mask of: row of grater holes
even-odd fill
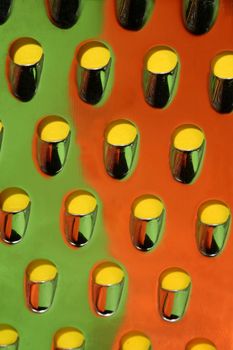
[[[70,327],[60,329],[55,335],[52,344],[52,350],[67,350],[69,345],[69,350],[75,349],[79,349],[84,350],[86,344],[86,340],[84,335],[81,331],[76,328]],[[152,344],[150,339],[143,333],[136,331],[131,331],[123,335],[118,344],[120,350],[134,350],[140,343],[141,349],[146,350],[152,349]],[[184,350],[191,350],[195,348],[199,345],[204,350],[215,350],[216,348],[214,344],[210,341],[206,339],[201,338],[191,340],[186,346]],[[0,325],[0,342],[1,340],[1,333],[4,333],[9,336],[14,343],[9,342],[9,346],[13,344],[17,346],[17,350],[20,345],[20,337],[16,329],[8,325]],[[70,341],[66,338],[70,337],[72,339]]]
[[[158,46],[149,50],[144,59],[143,80],[143,85],[144,99],[151,107],[158,108],[166,108],[172,101],[176,92],[176,88],[178,84],[180,71],[180,63],[176,51],[167,46]],[[110,49],[104,44],[98,41],[91,41],[83,44],[79,49],[77,57],[78,66],[77,71],[77,83],[79,96],[85,102],[92,105],[98,104],[103,99],[109,79],[109,74],[111,70],[112,61]],[[44,56],[43,49],[37,41],[31,38],[21,38],[14,41],[9,50],[10,65],[9,74],[9,79],[11,90],[15,97],[25,102],[30,101],[35,94],[39,85],[40,79],[43,69]],[[211,62],[209,90],[211,106],[219,113],[228,113],[232,112],[233,106],[233,51],[225,51],[216,55]],[[25,61],[21,58],[25,56],[31,58]],[[95,63],[93,66],[93,57],[95,57]]]
[[[192,0],[183,0],[183,17],[185,26],[187,30],[194,34],[203,34],[209,31],[215,22],[218,14],[218,0],[215,0],[207,2]],[[139,1],[131,0],[115,0],[115,8],[117,20],[122,27],[128,30],[139,30],[143,28],[152,14],[155,0],[143,0]],[[54,24],[60,28],[67,29],[75,25],[83,9],[85,1],[79,0],[68,0],[64,1],[56,0],[46,0],[45,3],[49,17]],[[8,18],[10,14],[13,0],[1,1],[0,14],[0,24],[3,24]]]
[[[150,194],[146,194],[138,197],[132,202],[129,224],[131,240],[134,247],[140,251],[147,252],[156,248],[159,244],[164,234],[166,219],[166,212],[164,204],[160,198]],[[65,241],[70,247],[79,248],[87,245],[93,236],[98,209],[97,200],[93,194],[85,190],[77,190],[69,194],[65,199],[61,212],[63,217],[61,230]],[[230,209],[225,203],[218,200],[208,200],[199,207],[196,217],[196,232],[195,237],[198,249],[202,255],[214,257],[220,254],[224,249],[228,239],[230,229],[231,215]],[[31,201],[28,195],[24,190],[17,188],[9,188],[2,191],[0,195],[0,231],[2,241],[8,244],[14,244],[20,242],[24,237],[27,231],[27,227],[30,222]]]

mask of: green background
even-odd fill
[[[20,337],[20,350],[42,350],[51,349],[53,335],[60,327],[73,326],[83,331],[86,338],[86,349],[110,349],[123,315],[124,303],[122,301],[118,314],[107,319],[96,316],[90,308],[88,297],[88,284],[90,272],[94,264],[107,259],[113,260],[107,249],[107,237],[103,227],[101,203],[95,191],[86,184],[82,175],[82,166],[79,160],[79,151],[75,142],[76,134],[71,113],[68,91],[69,75],[76,48],[82,41],[91,38],[100,38],[103,24],[103,0],[84,0],[80,19],[75,26],[67,30],[59,29],[51,23],[47,15],[44,0],[14,0],[11,15],[7,22],[0,27],[0,118],[4,125],[4,134],[0,157],[1,170],[0,185],[2,190],[9,187],[20,187],[28,193],[31,199],[31,213],[25,238],[19,244],[12,246],[0,244],[0,283],[1,287],[0,310],[0,322],[9,324],[18,330]],[[24,103],[13,97],[9,90],[6,72],[6,62],[9,46],[15,39],[28,36],[38,40],[43,48],[45,57],[39,89],[36,95],[30,102]],[[67,119],[71,126],[72,134],[69,152],[65,168],[59,175],[51,178],[43,177],[37,170],[32,157],[32,145],[36,124],[41,118],[51,114],[59,115]],[[98,198],[99,210],[93,238],[87,246],[77,250],[70,249],[63,240],[59,223],[62,201],[67,192],[76,189],[90,189]],[[58,284],[53,306],[46,314],[34,314],[26,308],[24,294],[24,272],[30,261],[38,258],[46,258],[55,263],[59,272]]]

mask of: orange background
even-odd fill
[[[126,31],[119,26],[115,16],[114,1],[106,1],[104,32],[99,39],[107,42],[112,48],[116,57],[114,86],[111,95],[102,107],[94,108],[84,103],[78,98],[75,78],[71,79],[70,92],[77,125],[78,141],[81,151],[81,158],[85,178],[98,193],[103,203],[104,219],[109,238],[109,249],[111,254],[125,266],[129,276],[129,289],[124,320],[115,341],[114,349],[118,349],[119,338],[126,332],[132,330],[139,330],[146,333],[152,340],[154,349],[165,350],[184,349],[187,342],[195,337],[206,337],[213,341],[219,349],[233,349],[233,306],[232,299],[233,281],[232,277],[233,255],[233,236],[231,235],[223,254],[216,258],[204,258],[197,250],[195,239],[195,223],[197,210],[201,203],[209,199],[219,199],[224,201],[233,209],[233,187],[232,146],[233,124],[232,115],[220,115],[211,108],[208,95],[208,81],[211,59],[220,51],[232,49],[233,33],[233,2],[229,0],[221,0],[218,18],[210,33],[200,36],[194,36],[185,30],[182,20],[182,0],[157,0],[152,17],[146,26],[139,32]],[[155,45],[169,45],[178,52],[181,64],[181,71],[177,94],[172,104],[165,110],[153,109],[144,102],[142,87],[143,59],[148,50]],[[128,118],[137,124],[141,135],[139,161],[134,173],[127,181],[115,181],[106,174],[103,161],[103,133],[109,122],[119,118]],[[190,122],[201,127],[206,135],[207,145],[203,168],[200,176],[194,185],[182,185],[172,179],[169,167],[169,150],[171,135],[176,127]],[[136,197],[146,193],[152,193],[162,198],[165,204],[167,213],[166,227],[161,244],[152,253],[141,253],[132,246],[129,231],[129,220],[131,204]],[[157,306],[157,286],[160,273],[165,269],[174,266],[181,267],[191,274],[193,285],[189,307],[186,315],[180,322],[173,324],[161,320]],[[76,74],[74,66],[70,75]]]

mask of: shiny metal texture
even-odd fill
[[[66,29],[70,28],[75,25],[78,19],[80,14],[81,0],[48,0],[47,2],[48,4],[49,12],[52,22],[57,26],[61,28]]]
[[[230,72],[226,75],[222,74],[223,75],[217,75],[214,71],[216,66],[220,60],[227,56],[233,56],[233,51],[227,51],[219,53],[212,61],[209,86],[210,101],[213,108],[218,112],[223,114],[227,113],[231,113],[233,110],[233,67]],[[229,69],[230,64],[233,65],[233,57],[232,59],[232,63],[226,62],[222,65],[222,69],[228,67],[227,69]]]
[[[120,303],[125,282],[124,276],[121,281],[110,283],[100,283],[96,282],[95,275],[95,270],[92,277],[92,300],[94,309],[97,314],[101,316],[111,316],[117,312]],[[97,267],[97,269],[104,268],[110,264],[104,263]],[[112,264],[109,266],[113,266],[117,268],[122,269],[118,265]]]
[[[201,217],[201,211],[203,211],[205,207],[213,205],[219,205],[226,206],[223,202],[213,200],[203,203],[199,209],[197,218],[196,227],[196,235],[197,245],[198,249],[202,255],[209,257],[214,257],[220,254],[223,250],[227,242],[229,234],[231,221],[231,216],[230,211],[228,216],[224,222],[218,223],[212,222],[214,223],[208,223],[202,222]]]
[[[15,244],[20,242],[23,238],[26,232],[30,215],[31,203],[28,198],[28,204],[25,208],[9,211],[4,210],[3,201],[7,199],[7,197],[12,195],[23,194],[27,196],[26,192],[20,189],[16,188],[11,188],[3,191],[0,195],[0,236],[1,240],[8,244]]]
[[[13,1],[11,0],[0,0],[0,25],[4,24],[6,22],[10,15],[12,4]]]
[[[68,208],[65,209],[64,216],[64,223],[65,235],[69,244],[76,247],[82,247],[87,244],[90,240],[93,234],[94,229],[97,215],[98,208],[97,204],[92,212],[83,214],[81,213],[69,213]],[[80,190],[72,193],[68,198],[66,202],[68,202],[72,196],[78,195],[83,193],[92,196],[89,192]]]
[[[36,313],[43,313],[48,311],[52,305],[56,290],[57,284],[58,276],[57,272],[55,277],[49,280],[45,280],[35,281],[31,280],[29,271],[30,267],[30,264],[26,271],[25,282],[26,301],[28,308],[32,311]]]
[[[191,149],[179,149],[174,146],[174,135],[179,132],[179,129],[191,128],[198,129],[202,132],[201,129],[191,125],[185,125],[176,129],[173,135],[173,139],[170,148],[170,167],[172,175],[175,180],[184,184],[190,184],[194,182],[198,177],[200,173],[205,152],[206,144],[205,138],[203,138],[203,141],[199,147]]]
[[[194,34],[199,35],[206,33],[211,29],[215,22],[217,17],[219,4],[219,0],[184,0],[183,9],[183,14],[185,26],[189,32]]]
[[[132,30],[136,31],[142,29],[143,27],[146,23],[150,14],[151,10],[152,10],[154,1],[152,0],[116,0],[116,13],[119,24],[124,28],[128,30]]]
[[[81,99],[85,102],[89,104],[94,105],[100,102],[104,94],[107,84],[111,66],[112,59],[110,57],[107,63],[102,66],[98,66],[90,68],[84,67],[81,64],[81,57],[83,53],[91,47],[96,47],[94,46],[102,47],[108,49],[107,46],[100,42],[95,42],[87,43],[82,46],[79,51],[78,56],[77,82],[78,88],[78,92]]]
[[[164,274],[171,271],[176,271],[174,272],[181,271],[187,273],[180,269],[175,268],[173,269],[169,269],[163,272],[159,280],[158,300],[159,308],[159,312],[162,319],[169,322],[176,322],[180,320],[185,315],[187,308],[189,300],[191,289],[191,281],[186,288],[177,290],[178,289],[166,289],[162,287],[162,279]]]
[[[179,67],[179,62],[177,57],[177,62],[174,68],[168,71],[159,72],[154,72],[150,71],[146,65],[146,63],[144,67],[143,78],[143,88],[145,101],[151,106],[155,108],[164,108],[168,106],[172,100],[174,96],[176,84],[178,79]],[[175,53],[172,49],[162,46],[157,48],[162,50],[165,49],[169,50]],[[146,61],[150,54],[155,49],[151,49],[146,56]]]
[[[38,88],[42,71],[43,64],[44,58],[44,53],[41,57],[36,63],[32,64],[19,64],[15,63],[13,58],[15,50],[20,46],[22,41],[30,43],[35,43],[40,46],[40,44],[35,40],[31,38],[22,38],[15,41],[11,46],[9,54],[10,59],[9,76],[9,80],[12,92],[14,96],[23,102],[27,102],[31,100],[34,96]]]
[[[164,229],[165,223],[165,208],[163,208],[161,214],[156,217],[137,217],[134,212],[135,207],[137,202],[141,199],[147,199],[152,200],[154,199],[160,201],[157,197],[150,195],[145,195],[137,198],[134,202],[131,209],[130,224],[131,239],[134,246],[139,250],[144,252],[149,251],[155,248],[159,243],[162,237]]]
[[[136,128],[134,124],[129,121],[125,120],[117,120],[109,125],[105,131],[104,146],[104,158],[105,168],[109,176],[115,179],[120,180],[125,178],[132,173],[135,163],[136,154],[139,146],[139,137],[137,133],[133,140],[126,144],[112,144],[107,140],[107,135],[110,129],[116,125],[121,123],[123,124],[127,124],[131,125]]]
[[[69,148],[71,134],[70,130],[64,138],[51,141],[50,139],[46,140],[42,139],[40,134],[44,124],[49,123],[51,119],[51,126],[53,119],[56,121],[60,121],[63,123],[67,123],[64,119],[60,117],[49,116],[43,119],[39,124],[37,131],[37,161],[40,168],[42,172],[50,176],[54,176],[62,170],[64,166],[66,161]]]

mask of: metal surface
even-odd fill
[[[121,300],[124,283],[124,278],[120,283],[111,285],[100,285],[94,282],[94,280],[93,279],[92,291],[92,295],[93,305],[95,310],[98,315],[103,316],[111,316],[117,312]]]
[[[134,162],[139,140],[138,136],[136,136],[135,140],[130,144],[123,146],[118,146],[112,145],[105,141],[104,146],[104,157],[105,167],[108,175],[118,180],[124,179],[126,177],[130,174],[132,169],[134,168],[135,162]]]
[[[36,282],[30,280],[30,278],[26,272],[26,279],[25,283],[26,301],[28,308],[32,311],[36,313],[42,313],[47,312],[50,308],[53,302],[56,290],[58,277],[56,274],[56,276],[53,280]]]
[[[190,151],[184,151],[177,149],[172,145],[170,149],[170,167],[172,175],[175,180],[184,184],[190,184],[194,182],[198,177],[200,173],[205,152],[205,141],[203,141],[202,145],[197,149]]]
[[[154,1],[152,0],[115,0],[116,2],[116,14],[120,25],[124,28],[130,30],[139,30],[144,26],[147,21],[151,11],[152,11]]]
[[[187,309],[189,299],[191,290],[191,283],[186,289],[182,290],[172,290],[174,291],[164,289],[160,287],[159,286],[158,298],[159,312],[162,319],[169,322],[176,322],[181,320],[185,314]]]
[[[18,350],[19,348],[19,341],[17,338],[17,340],[14,344],[6,345],[1,345],[0,343],[0,349],[7,350]]]
[[[18,212],[11,213],[0,210],[0,236],[2,240],[6,243],[11,244],[19,243],[23,238],[26,232],[28,224],[30,213],[31,204],[29,202],[29,204],[26,209]]]
[[[11,90],[15,97],[24,102],[28,102],[33,98],[37,91],[41,75],[43,64],[44,58],[44,54],[38,63],[31,65],[19,65],[15,63],[10,59],[9,77],[10,87],[11,85]]]
[[[215,23],[218,12],[219,0],[183,0],[184,4],[183,14],[185,26],[186,26],[187,30],[194,34],[200,35],[205,33],[209,31]]]
[[[69,148],[70,140],[70,133],[71,135],[70,131],[68,135],[64,140],[56,142],[48,142],[41,140],[38,136],[37,139],[37,160],[40,168],[42,172],[50,176],[53,176],[59,173],[63,168],[65,164]]]
[[[206,224],[202,222],[198,216],[196,226],[196,238],[198,250],[205,256],[214,257],[220,254],[224,249],[227,242],[230,228],[231,220],[230,214],[226,222],[222,224]]]
[[[130,224],[130,229],[132,242],[135,247],[139,250],[144,251],[149,251],[155,248],[159,243],[162,238],[165,222],[165,210],[163,210],[161,215],[157,218],[145,219],[141,219],[134,216],[131,211]]]
[[[49,12],[51,19],[54,23],[56,25],[61,28],[67,29],[72,27],[73,26],[74,26],[77,21],[80,14],[81,0],[47,0],[47,1]]]
[[[221,198],[232,207],[232,192],[229,187],[232,179],[229,163],[232,146],[232,121],[230,115],[224,118],[211,107],[208,96],[207,81],[211,58],[219,52],[232,47],[232,1],[220,0],[219,16],[213,29],[205,35],[198,37],[189,34],[182,23],[182,1],[158,1],[150,21],[138,34],[123,30],[117,23],[114,1],[86,0],[79,21],[72,29],[64,31],[59,29],[49,21],[43,1],[16,0],[13,4],[11,15],[6,23],[1,26],[1,61],[4,65],[10,43],[20,36],[29,35],[38,39],[45,49],[45,60],[39,88],[35,97],[29,103],[21,103],[9,93],[4,69],[0,70],[1,104],[1,116],[5,129],[0,157],[1,163],[1,188],[16,185],[26,189],[33,201],[33,210],[30,217],[30,233],[21,244],[10,247],[0,244],[2,288],[0,306],[2,320],[11,323],[20,332],[20,347],[24,350],[50,349],[53,336],[57,329],[68,324],[83,329],[87,335],[87,350],[95,349],[96,344],[100,344],[102,350],[119,350],[119,339],[128,330],[139,329],[148,334],[153,344],[163,350],[183,349],[189,340],[201,336],[211,339],[218,349],[232,350],[232,324],[228,314],[232,304],[232,244],[232,234],[223,254],[216,259],[206,259],[196,250],[194,227],[197,209],[202,202],[211,198]],[[106,89],[110,97],[105,105],[92,109],[78,98],[76,85],[75,52],[80,43],[91,38],[99,38],[108,42],[114,49],[116,60],[114,79],[109,77],[109,83]],[[141,87],[141,74],[143,57],[149,48],[161,43],[177,48],[181,61],[182,75],[176,97],[169,109],[155,110],[145,104]],[[53,113],[67,116],[72,128],[68,165],[54,178],[43,177],[37,170],[32,159],[31,143],[38,118]],[[103,131],[112,119],[127,115],[138,125],[142,143],[140,158],[134,175],[126,181],[118,182],[105,174],[103,163]],[[193,123],[201,126],[206,133],[208,149],[200,180],[189,186],[183,186],[173,180],[169,170],[168,150],[171,134],[177,126],[186,123]],[[59,213],[64,196],[73,189],[85,187],[98,193],[100,212],[96,224],[95,235],[88,246],[77,251],[68,247],[61,238],[60,219]],[[133,248],[128,232],[131,201],[142,192],[159,193],[164,200],[168,214],[166,234],[159,248],[151,254],[143,255]],[[95,317],[88,304],[88,278],[90,269],[98,260],[111,258],[122,261],[128,272],[130,287],[126,294],[124,289],[121,302],[116,316],[107,318]],[[155,308],[155,291],[157,278],[165,266],[173,266],[174,262],[187,269],[191,274],[193,283],[192,300],[185,318],[176,324],[163,322]],[[59,267],[59,280],[54,307],[48,312],[40,316],[28,311],[23,302],[22,276],[26,265],[38,255],[52,259]],[[222,322],[216,328],[216,314]]]
[[[172,100],[174,96],[175,88],[177,82],[178,76],[178,67],[179,63],[177,63],[176,67],[171,71],[167,73],[153,73],[149,71],[145,68],[144,71],[143,81],[144,91],[144,97],[146,102],[151,106],[157,108],[163,108],[167,107]]]
[[[85,215],[75,215],[65,212],[64,215],[64,219],[65,235],[69,244],[76,247],[81,247],[87,244],[90,240],[92,236],[94,230],[98,208],[96,206],[96,208],[92,213]]]
[[[229,79],[223,79],[218,77],[213,74],[211,74],[210,81],[210,99],[212,107],[218,112],[221,113],[231,113],[233,110],[233,78]]]
[[[107,84],[111,67],[111,61],[112,63],[111,57],[107,65],[103,67],[95,69],[89,69],[82,67],[79,63],[77,71],[77,78],[78,92],[81,99],[85,102],[89,104],[94,105],[101,101],[105,91]]]
[[[12,3],[12,0],[0,0],[0,24],[4,24],[10,15]]]

